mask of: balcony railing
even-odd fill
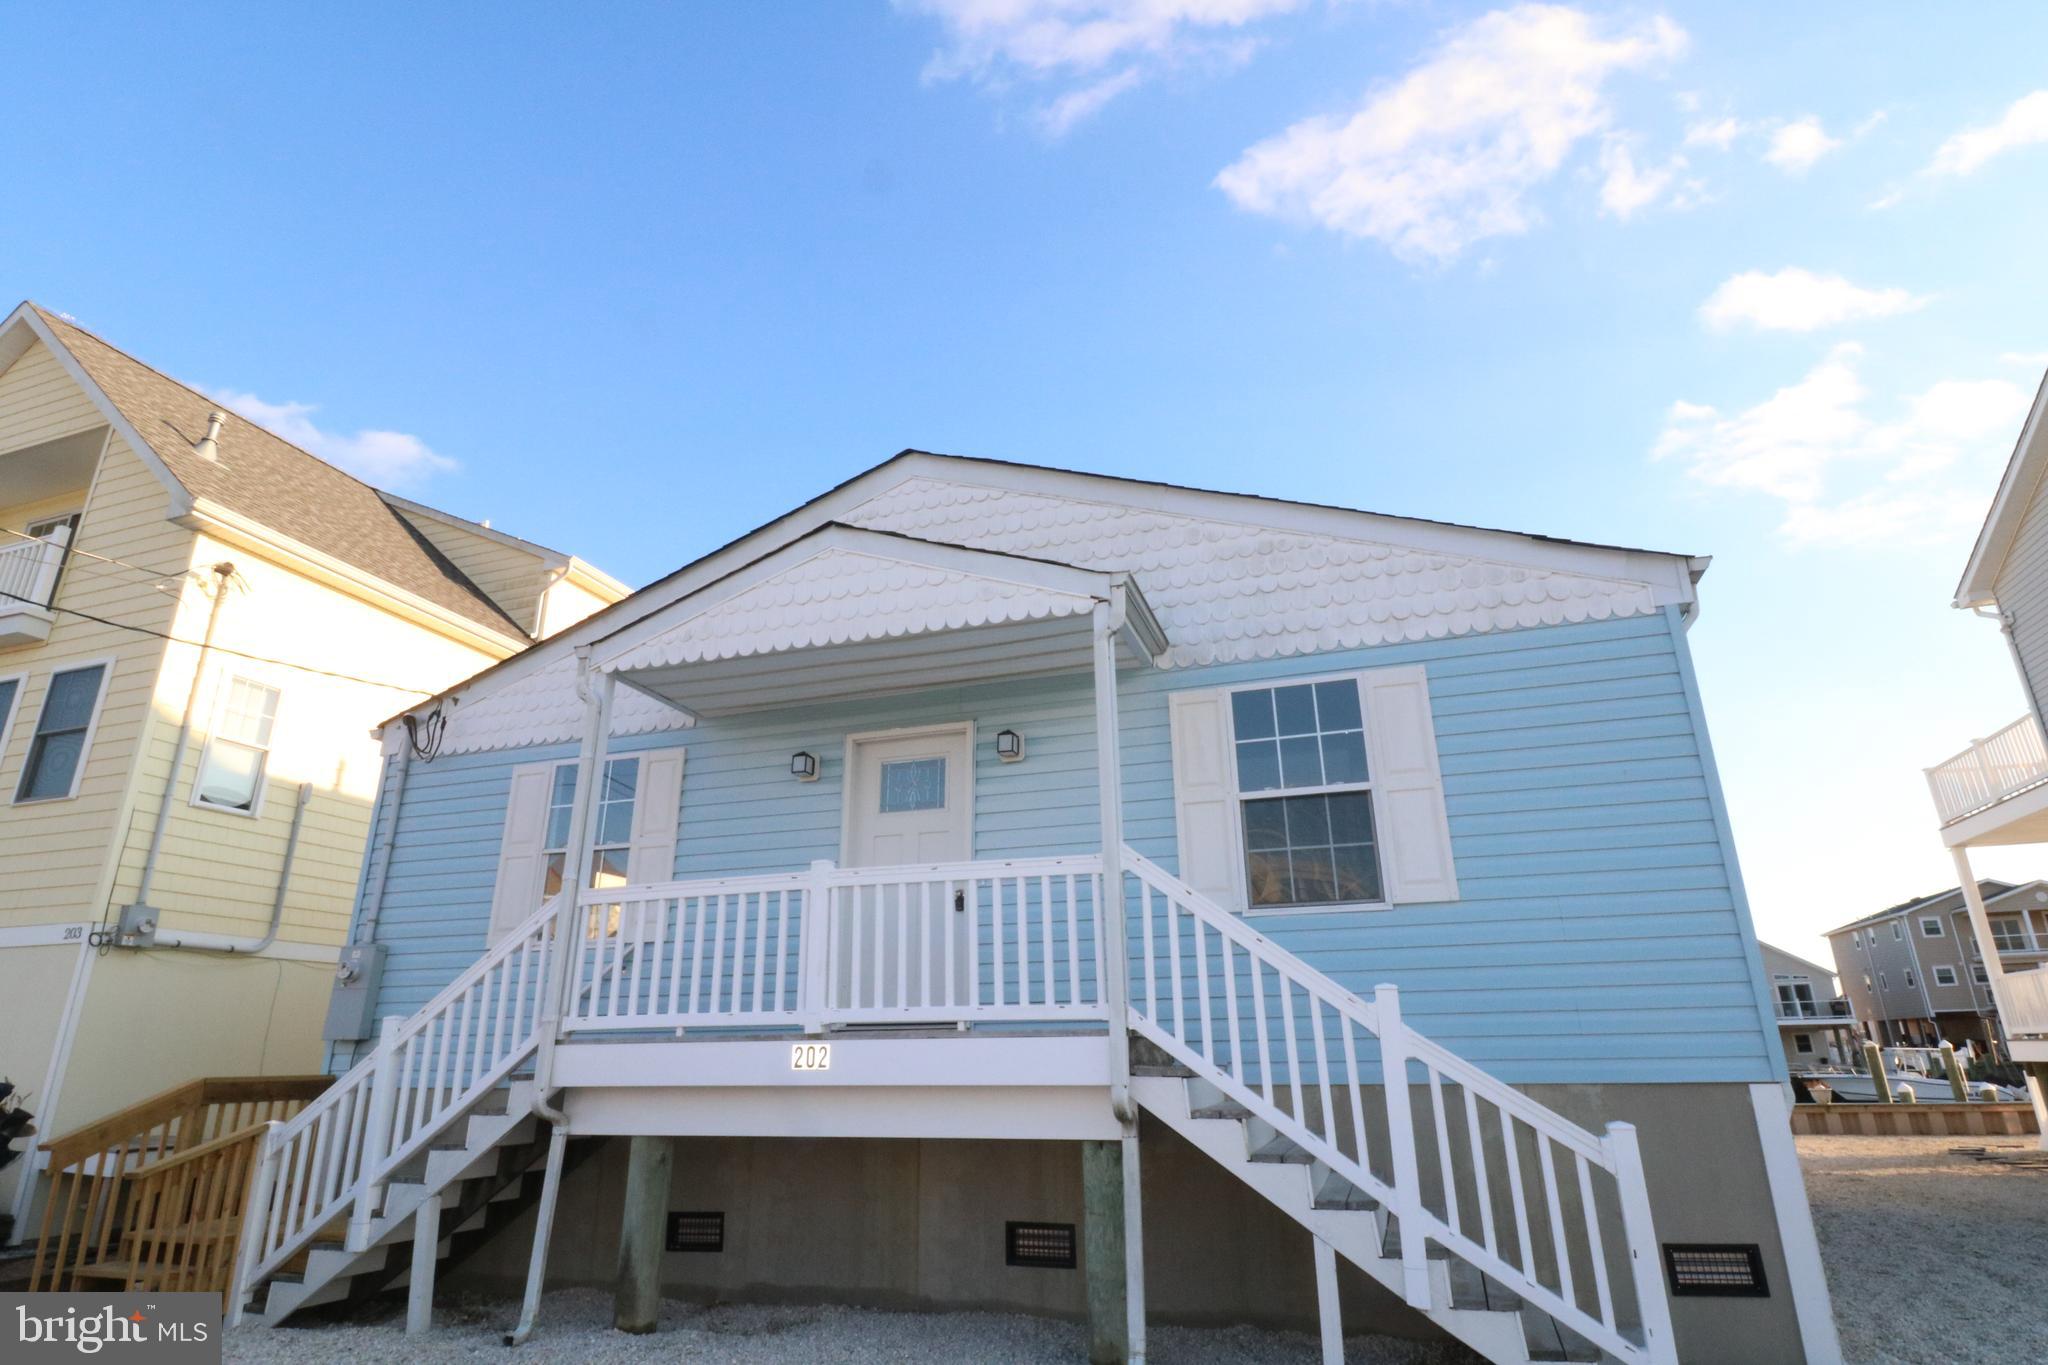
[[[1843,996],[1830,999],[1810,1000],[1778,1000],[1777,1005],[1777,1017],[1782,1020],[1834,1020],[1849,1021],[1852,1016],[1849,1000]]]
[[[1926,770],[1930,790],[1943,827],[2048,781],[2048,748],[2032,716],[2026,716],[1986,738],[1974,741],[1968,749]]]
[[[69,531],[59,531],[51,539],[41,539],[0,546],[0,610],[22,605],[45,607],[49,605],[59,569],[63,561],[69,537]]]

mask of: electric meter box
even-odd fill
[[[374,1014],[387,952],[385,944],[351,944],[343,949],[338,961],[323,1037],[327,1041],[358,1041],[372,1038],[376,1031]]]

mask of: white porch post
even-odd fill
[[[1993,998],[2002,1019],[2006,1016],[2003,982],[2004,974],[1988,914],[1968,858],[1966,847],[1958,846],[1950,850],[1958,874],[1972,929],[1978,941],[1980,957],[1984,964]]]
[[[1117,584],[1108,601],[1097,600],[1091,612],[1101,845],[1101,918],[1104,940],[1098,947],[1101,988],[1107,1015],[1112,1107],[1123,1128],[1125,1293],[1129,1362],[1142,1365],[1146,1357],[1144,1262],[1138,1116],[1130,1096],[1130,1051],[1126,920],[1121,854],[1123,846],[1121,761],[1116,664],[1116,638],[1125,625],[1124,588]]]
[[[1130,1099],[1127,939],[1121,853],[1123,845],[1121,764],[1115,651],[1117,634],[1122,628],[1122,588],[1113,590],[1113,601],[1096,601],[1093,610],[1094,688],[1100,819],[1104,942],[1098,946],[1103,999],[1108,1014],[1112,1104],[1120,1120],[1130,1125],[1136,1118]]]

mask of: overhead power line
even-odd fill
[[[254,654],[214,644],[211,651],[252,661],[294,669],[303,672],[390,690],[425,696],[433,696],[433,690],[380,681],[276,658]],[[27,596],[0,589],[0,597],[81,618],[106,626],[197,648],[205,647],[202,643],[146,627],[112,620],[75,609],[38,602]]]

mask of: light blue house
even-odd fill
[[[406,1281],[424,1306],[440,1253],[464,1253],[463,1276],[527,1283],[527,1332],[540,1282],[618,1282],[622,1325],[642,1325],[659,1291],[1087,1314],[1098,1360],[1142,1358],[1145,1320],[1265,1320],[1357,1329],[1456,1336],[1489,1359],[1836,1361],[1839,1357],[1786,1114],[1781,1055],[1686,644],[1702,559],[980,460],[905,452],[387,725],[385,779],[348,957],[329,1023],[337,1085],[278,1135],[243,1273],[255,1309],[272,1322],[305,1305]]]

